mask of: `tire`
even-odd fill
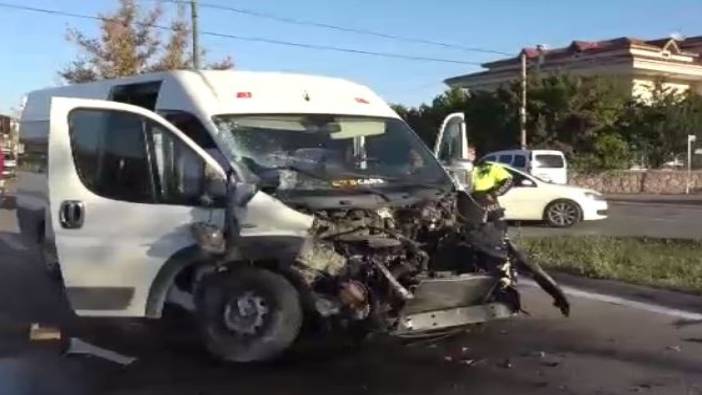
[[[292,345],[300,332],[303,319],[303,312],[298,291],[285,277],[267,270],[251,267],[220,274],[216,274],[204,280],[196,297],[197,318],[207,350],[217,358],[232,362],[247,362],[266,361],[276,358]]]
[[[582,210],[578,204],[569,200],[558,200],[549,204],[544,211],[544,218],[549,226],[559,228],[569,228],[582,220]]]

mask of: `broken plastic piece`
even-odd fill
[[[76,338],[70,338],[70,342],[68,350],[66,351],[66,355],[75,354],[92,355],[125,366],[129,365],[137,360],[137,358],[123,355],[116,352],[93,345]]]
[[[30,327],[29,333],[29,337],[30,341],[38,341],[61,340],[61,333],[60,329],[53,327],[43,327],[36,323],[32,323]]]

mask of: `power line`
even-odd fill
[[[350,33],[372,36],[399,41],[417,43],[461,50],[469,52],[476,52],[512,56],[513,54],[501,51],[490,49],[464,46],[452,43],[403,36],[360,28],[356,28],[330,24],[326,23],[304,20],[281,16],[254,10],[234,7],[200,1],[199,5],[204,8],[215,9],[229,11],[245,15],[291,24],[317,27]],[[189,1],[183,0],[161,0],[166,2],[178,4],[189,4]]]
[[[480,65],[480,62],[476,62],[453,59],[411,55],[398,53],[374,51],[298,42],[260,37],[243,36],[225,33],[209,31],[201,31],[200,35],[215,37],[232,39],[251,42],[256,42],[309,49],[331,51],[374,56],[417,61],[425,61],[445,63],[473,65]],[[6,3],[0,1],[0,8],[4,8],[34,12],[51,15],[110,22],[119,22],[119,20],[92,15],[81,14],[57,10]],[[175,29],[163,25],[150,24],[149,26],[161,30],[172,31]]]

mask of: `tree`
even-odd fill
[[[191,29],[183,4],[179,5],[177,16],[170,24],[170,35],[164,45],[158,32],[162,29],[159,24],[163,18],[163,10],[158,2],[151,10],[142,10],[134,0],[119,0],[119,7],[113,13],[101,14],[100,37],[89,37],[76,29],[68,29],[67,39],[77,45],[81,52],[80,57],[58,73],[69,83],[75,83],[114,78],[156,71],[179,69],[187,69],[192,67],[192,59],[190,55],[191,41]],[[212,68],[225,69],[232,68],[233,64],[230,58],[212,64]]]

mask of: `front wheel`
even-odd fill
[[[264,269],[249,267],[214,275],[204,281],[196,298],[199,324],[202,330],[205,344],[209,352],[220,359],[235,362],[249,362],[270,360],[280,355],[293,343],[299,334],[303,319],[303,313],[299,295],[295,287],[283,276]]]
[[[544,216],[546,221],[551,227],[564,228],[570,227],[579,222],[582,217],[580,208],[577,203],[567,200],[558,200],[548,205],[545,211]]]

